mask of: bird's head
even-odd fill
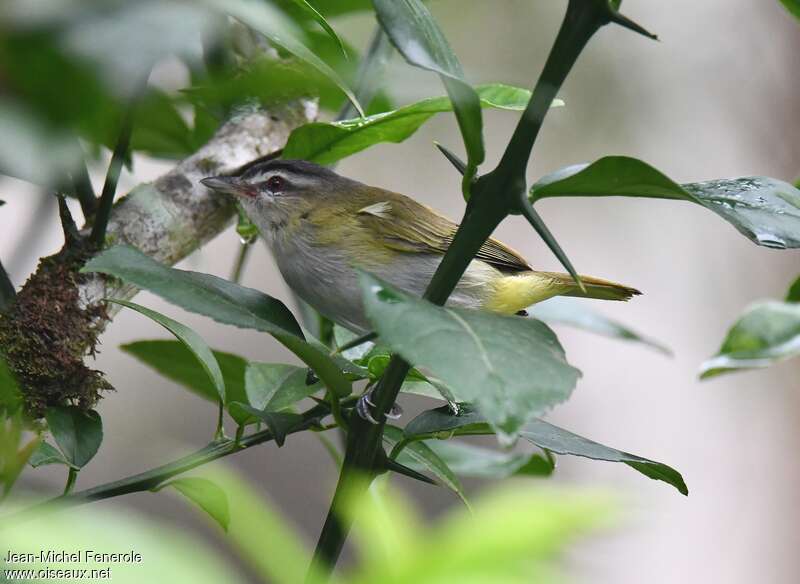
[[[202,184],[215,191],[235,196],[266,237],[288,227],[297,225],[312,212],[331,205],[336,201],[342,201],[357,183],[341,176],[329,169],[303,160],[282,160],[278,159],[253,164],[246,167],[240,174],[230,176],[222,175],[202,179]]]

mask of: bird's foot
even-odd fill
[[[375,388],[373,387],[363,394],[357,401],[355,409],[359,416],[373,424],[379,424],[379,423],[372,414],[371,408],[375,408],[375,404],[372,400],[372,394]],[[395,420],[401,417],[403,412],[401,407],[396,403],[391,406],[390,411],[385,414],[386,419]]]

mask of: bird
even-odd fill
[[[458,225],[435,210],[405,195],[359,182],[318,164],[302,160],[274,159],[247,164],[239,174],[214,176],[201,179],[202,184],[215,192],[234,195],[269,246],[282,276],[288,285],[300,298],[335,323],[361,335],[372,329],[363,306],[359,282],[359,270],[367,271],[402,291],[421,297],[455,235]],[[480,248],[447,301],[448,306],[482,310],[508,315],[524,314],[527,307],[558,295],[618,301],[626,301],[641,292],[632,287],[595,277],[581,276],[583,290],[569,274],[535,270],[518,252],[494,238],[489,238]]]

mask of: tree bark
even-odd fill
[[[15,302],[0,319],[0,349],[19,384],[27,411],[35,417],[41,416],[46,406],[73,403],[86,408],[93,406],[102,390],[110,388],[100,372],[89,369],[83,362],[86,356],[93,353],[98,336],[118,309],[118,305],[105,305],[104,298],[129,299],[137,293],[136,288],[103,276],[78,272],[92,251],[66,245],[59,253],[41,261],[36,271],[20,290]],[[317,114],[316,102],[303,100],[269,111],[253,108],[239,110],[223,125],[206,145],[152,183],[140,184],[115,204],[108,226],[105,246],[125,244],[133,246],[160,262],[170,265],[177,263],[221,232],[230,223],[235,211],[234,202],[212,193],[198,182],[204,177],[230,172],[251,161],[282,148],[294,128],[314,119]]]

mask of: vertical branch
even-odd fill
[[[527,211],[526,216],[538,230],[543,225],[531,208],[519,209],[520,201],[526,190],[525,170],[544,118],[557,92],[589,39],[602,26],[619,18],[609,0],[569,0],[566,15],[542,73],[497,168],[474,183],[464,217],[450,245],[424,294],[425,300],[440,305],[445,303],[480,247],[508,214]],[[395,354],[372,395],[375,406],[373,412],[380,424],[371,424],[357,416],[353,416],[344,461],[332,503],[316,548],[309,575],[330,574],[338,558],[351,525],[338,514],[343,494],[348,491],[361,474],[371,478],[386,468],[381,442],[385,416],[395,401],[410,365]],[[542,236],[552,248],[557,248],[556,240]],[[457,159],[448,155],[451,162],[459,166]],[[627,19],[623,25],[630,27]]]
[[[5,312],[14,301],[16,297],[16,293],[15,288],[1,262],[0,263],[0,312]]]
[[[71,176],[72,188],[81,205],[82,212],[86,221],[93,217],[97,209],[97,202],[85,162],[83,162],[73,170]]]
[[[103,245],[114,201],[118,181],[121,173],[122,167],[128,152],[133,124],[133,114],[135,106],[136,98],[133,98],[123,117],[118,138],[112,154],[96,214],[95,221],[89,240],[99,249]]]

